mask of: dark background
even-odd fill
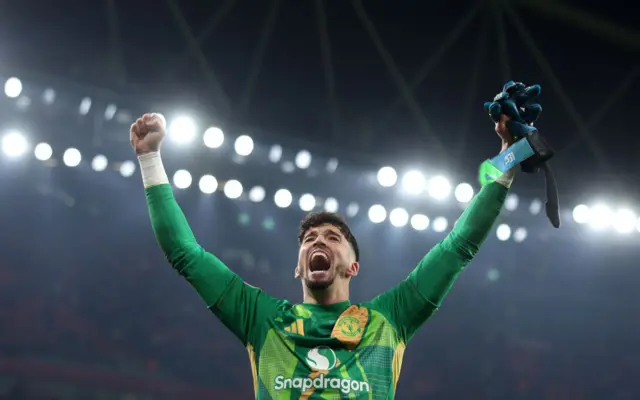
[[[148,111],[161,111],[170,119],[185,112],[195,119],[201,133],[209,124],[221,127],[227,136],[221,149],[207,149],[199,142],[184,146],[167,143],[164,158],[169,173],[185,167],[195,176],[191,188],[175,192],[200,242],[252,284],[292,301],[301,301],[299,283],[292,278],[297,252],[296,227],[303,214],[296,201],[303,192],[338,198],[341,213],[350,201],[360,205],[360,213],[348,219],[362,247],[362,272],[353,285],[353,301],[367,300],[405,277],[422,255],[446,233],[372,224],[365,213],[373,203],[455,220],[461,209],[453,199],[442,202],[405,196],[401,190],[380,188],[374,180],[377,168],[389,164],[401,173],[416,167],[429,176],[442,172],[453,184],[476,181],[477,166],[500,148],[482,106],[509,78],[542,85],[544,110],[538,126],[558,152],[553,163],[560,183],[564,227],[554,231],[542,215],[531,215],[528,206],[543,194],[540,176],[520,176],[513,190],[520,200],[517,209],[503,212],[501,223],[528,229],[524,243],[490,238],[437,313],[413,340],[406,355],[397,395],[398,399],[640,399],[637,338],[640,331],[637,259],[639,232],[624,236],[613,229],[595,231],[572,221],[571,210],[576,204],[603,202],[613,208],[638,208],[637,118],[640,63],[640,15],[620,1],[307,1],[279,0],[195,1],[29,1],[0,3],[0,78],[18,77],[24,86],[19,98],[0,97],[0,130],[20,129],[31,146],[44,140],[53,146],[53,158],[42,163],[29,154],[21,158],[0,157],[0,397],[10,399],[245,399],[253,395],[247,354],[165,262],[150,229],[139,172],[126,179],[117,172],[122,162],[135,159],[128,146],[128,128],[134,117]],[[232,178],[242,181],[246,193],[238,200],[198,192],[197,176],[213,173],[221,183]],[[313,160],[310,170],[281,171],[301,148],[311,152]],[[232,141],[240,134],[250,134],[257,148],[246,158],[234,156]],[[282,210],[273,205],[273,192],[284,187],[294,192],[294,206]],[[65,148],[78,147],[84,159],[78,168],[67,168],[61,160]],[[267,200],[257,204],[247,201],[246,190],[256,184],[266,188]],[[91,157],[104,153],[111,163],[104,173],[91,170]],[[284,148],[281,163],[268,162],[269,148],[276,143]],[[80,115],[77,108],[85,96],[92,100],[88,115]],[[46,105],[41,98],[46,88],[55,89],[55,102]],[[118,106],[115,118],[107,119],[103,113],[109,103]],[[338,170],[327,173],[325,165],[333,156],[339,160]]]

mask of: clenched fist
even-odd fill
[[[141,155],[158,151],[166,132],[166,119],[160,114],[155,113],[151,114],[145,114],[130,126],[130,138],[131,144],[137,155]]]

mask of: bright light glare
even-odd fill
[[[410,221],[411,225],[415,230],[420,231],[426,230],[428,227],[430,222],[429,218],[425,215],[421,214],[416,214],[412,216]]]
[[[306,194],[302,195],[299,200],[299,207],[300,207],[302,211],[309,212],[315,208],[316,202],[315,197],[311,194]]]
[[[16,131],[11,131],[3,136],[2,141],[2,152],[9,157],[18,157],[24,154],[27,150],[28,145],[25,137],[20,133]]]
[[[613,217],[613,213],[610,208],[604,205],[600,204],[593,207],[590,213],[589,223],[591,227],[597,230],[605,229],[611,225]]]
[[[359,210],[359,207],[357,203],[353,202],[352,202],[348,204],[346,208],[346,215],[351,218],[356,216]]]
[[[223,132],[220,128],[214,127],[209,127],[204,133],[203,137],[203,141],[206,147],[211,148],[219,148],[223,144],[224,140],[224,136]]]
[[[236,153],[241,156],[247,156],[251,154],[254,148],[254,143],[251,137],[244,135],[240,135],[236,140],[234,144],[234,148]]]
[[[43,93],[43,102],[48,105],[53,103],[55,100],[56,95],[55,91],[51,88],[47,88]]]
[[[401,208],[396,208],[391,211],[389,215],[389,219],[392,225],[396,227],[403,227],[407,224],[409,220],[409,216],[406,210],[405,210]]]
[[[169,126],[168,132],[170,137],[174,142],[183,144],[191,142],[196,137],[197,128],[195,122],[191,117],[185,116],[181,116],[174,119]]]
[[[268,158],[271,162],[275,163],[279,162],[282,156],[283,150],[281,146],[279,145],[273,145],[270,149]]]
[[[199,188],[202,193],[207,194],[211,194],[215,192],[218,187],[218,183],[217,179],[213,176],[208,174],[207,175],[203,175],[199,180]]]
[[[470,184],[466,183],[461,183],[455,188],[454,195],[457,201],[461,203],[467,203],[473,198],[474,194],[474,189]]]
[[[423,192],[425,188],[426,180],[424,176],[421,172],[413,170],[415,171],[410,171],[405,174],[402,179],[402,189],[409,194],[413,195],[417,195]]]
[[[534,199],[531,203],[529,208],[529,212],[534,215],[535,215],[539,214],[542,209],[542,204],[541,200],[537,199]]]
[[[275,193],[274,197],[274,201],[277,207],[281,208],[285,208],[291,205],[292,201],[292,195],[290,191],[286,189],[280,189]]]
[[[225,185],[223,190],[225,195],[229,198],[232,199],[236,199],[238,198],[242,195],[243,189],[242,185],[239,181],[235,180],[229,180],[231,181],[227,181]]]
[[[509,239],[511,235],[511,228],[506,224],[501,224],[497,227],[496,234],[497,238],[501,241],[505,241]]]
[[[10,98],[17,98],[21,93],[23,88],[20,79],[14,77],[10,77],[5,83],[4,87],[5,95]]]
[[[300,169],[306,169],[310,166],[312,158],[310,153],[306,150],[301,150],[296,154],[295,161],[295,165]]]
[[[327,161],[326,166],[326,168],[327,172],[332,173],[333,173],[337,170],[339,163],[338,159],[336,158],[331,158]]]
[[[386,209],[381,205],[375,205],[371,206],[368,212],[368,216],[371,222],[377,224],[383,222],[386,218]]]
[[[619,233],[626,234],[633,232],[636,224],[637,217],[635,213],[629,209],[619,209],[615,214],[613,220],[614,229]]]
[[[79,165],[82,159],[81,154],[79,150],[75,148],[68,148],[63,154],[63,162],[66,166],[71,167],[75,167]]]
[[[575,206],[572,212],[572,215],[575,222],[579,224],[584,224],[589,222],[590,212],[589,206],[582,204]]]
[[[103,171],[107,168],[108,164],[108,159],[103,155],[97,155],[92,159],[91,166],[94,171],[100,172]]]
[[[440,232],[444,232],[448,227],[448,220],[444,217],[438,217],[434,219],[433,223],[433,227],[434,231],[440,233]]]
[[[513,193],[512,193],[507,196],[507,197],[505,201],[505,209],[509,211],[515,211],[517,208],[519,201],[519,199],[517,195]]]
[[[429,180],[428,185],[428,191],[429,195],[435,199],[440,200],[446,199],[451,193],[451,185],[448,179],[443,176],[435,176]]]
[[[84,97],[81,101],[79,108],[79,113],[82,115],[87,115],[91,109],[92,101],[89,97]]]
[[[394,168],[388,166],[380,168],[377,174],[377,180],[379,184],[383,187],[391,187],[395,185],[397,181],[397,174]]]
[[[248,196],[250,201],[255,202],[259,202],[263,201],[266,195],[266,192],[264,188],[260,186],[255,186],[249,191],[249,195]]]
[[[519,227],[514,231],[513,236],[514,241],[519,243],[524,241],[525,240],[527,236],[527,232],[526,228],[522,227]]]
[[[50,159],[53,153],[51,146],[45,142],[37,144],[34,150],[34,154],[36,159],[42,161],[46,161]]]
[[[339,206],[338,202],[335,198],[331,197],[329,197],[325,200],[324,207],[325,211],[334,213],[338,211],[338,206]]]
[[[123,162],[120,166],[120,174],[124,177],[131,177],[134,173],[136,169],[136,164],[132,161],[128,160]]]
[[[185,189],[189,187],[191,185],[192,181],[192,177],[190,173],[188,171],[184,170],[180,170],[176,171],[173,177],[173,181],[175,186],[179,189]]]

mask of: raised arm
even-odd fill
[[[470,203],[449,234],[426,254],[407,278],[395,287],[372,300],[372,305],[386,314],[399,331],[405,343],[414,335],[417,330],[438,308],[463,268],[472,260],[492,228],[501,210],[515,173],[513,169],[494,182],[484,186]],[[510,144],[503,120],[496,125],[496,130],[503,139],[503,150]]]
[[[158,114],[146,115],[131,126],[131,142],[138,156],[152,226],[157,240],[171,266],[193,286],[209,308],[245,345],[251,341],[252,330],[263,317],[274,312],[279,302],[266,294],[261,290],[244,283],[240,277],[229,269],[216,257],[202,248],[198,243],[182,211],[176,201],[161,159],[159,148],[165,132],[165,120]]]

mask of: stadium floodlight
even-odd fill
[[[448,227],[448,220],[444,217],[440,216],[440,217],[435,218],[433,222],[433,227],[434,231],[440,233],[446,231]]]
[[[572,212],[572,215],[575,222],[579,224],[584,224],[589,222],[590,212],[590,210],[588,206],[584,204],[580,204],[576,206],[575,206]]]
[[[251,154],[254,148],[254,144],[253,140],[250,136],[246,135],[240,135],[236,140],[234,144],[234,149],[237,154],[241,156],[247,156]]]
[[[405,192],[411,195],[417,195],[423,192],[425,188],[426,182],[424,175],[420,172],[416,170],[412,170],[404,174],[402,181],[402,187]]]
[[[607,228],[611,225],[613,218],[613,213],[609,207],[603,204],[598,204],[591,208],[590,216],[589,220],[589,224],[593,229],[600,230]]]
[[[63,162],[66,166],[71,167],[77,167],[80,163],[82,159],[82,158],[81,154],[79,150],[75,148],[68,148],[63,154]]]
[[[430,196],[438,200],[442,200],[447,198],[451,193],[451,185],[449,181],[446,177],[438,175],[432,178],[428,182],[427,189]]]
[[[128,160],[123,162],[120,166],[119,171],[122,176],[126,178],[126,177],[130,177],[135,173],[136,167],[135,163],[130,160]]]
[[[224,135],[223,131],[219,128],[215,127],[209,127],[204,133],[203,137],[203,141],[206,147],[214,149],[219,147],[223,144],[224,140]]]
[[[337,212],[338,210],[339,205],[337,200],[336,199],[332,197],[328,197],[325,201],[324,203],[324,207],[325,211],[330,212]]]
[[[283,152],[283,150],[281,146],[276,144],[271,147],[269,153],[268,157],[270,162],[275,163],[279,162],[282,156]]]
[[[192,181],[192,177],[190,173],[186,170],[183,169],[176,171],[173,177],[173,181],[175,186],[179,189],[186,189],[191,186]]]
[[[42,143],[37,144],[34,149],[34,155],[36,159],[41,161],[45,161],[49,160],[52,156],[53,152],[51,146],[47,143],[42,142]]]
[[[429,218],[425,215],[421,214],[416,214],[412,216],[410,221],[411,225],[415,230],[420,231],[426,230],[428,227],[430,222]]]
[[[505,200],[504,208],[509,211],[514,211],[516,210],[519,203],[519,199],[517,195],[514,193],[510,193]]]
[[[117,111],[117,106],[114,104],[108,104],[105,108],[104,115],[104,119],[108,121],[112,120],[115,116]]]
[[[195,122],[192,117],[186,116],[179,116],[172,120],[169,126],[168,131],[169,136],[174,143],[184,144],[189,143],[193,141],[196,135],[197,131],[197,127]]]
[[[277,207],[281,208],[285,208],[291,205],[292,201],[292,195],[290,191],[286,189],[281,189],[277,190],[274,196],[274,201]]]
[[[15,77],[11,77],[5,82],[4,89],[5,95],[10,98],[17,98],[21,93],[23,88],[22,83],[19,79]]]
[[[391,187],[395,185],[397,181],[397,173],[394,168],[389,166],[384,167],[380,168],[377,174],[377,180],[379,184],[383,187]]]
[[[368,216],[371,222],[377,224],[381,223],[382,222],[386,219],[387,215],[386,209],[381,205],[377,204],[372,206],[371,206],[368,211]]]
[[[358,214],[359,208],[358,204],[354,202],[352,202],[347,205],[345,213],[346,213],[347,217],[352,218],[356,216]]]
[[[461,183],[456,186],[454,193],[454,196],[458,202],[463,203],[468,203],[473,198],[474,194],[474,190],[472,186],[468,183]]]
[[[336,158],[331,158],[327,161],[326,165],[326,169],[328,173],[333,173],[337,170],[339,163],[338,159]]]
[[[529,212],[534,215],[536,215],[540,213],[542,209],[542,201],[536,198],[530,203]]]
[[[295,165],[300,169],[307,169],[311,165],[312,157],[309,151],[305,150],[301,150],[296,154],[295,161]]]
[[[280,166],[283,173],[287,174],[291,174],[292,173],[295,171],[295,166],[293,162],[289,161],[283,161]]]
[[[632,233],[635,228],[637,217],[635,213],[631,209],[624,208],[617,210],[613,218],[613,224],[614,228],[618,233],[627,234]]]
[[[389,217],[390,223],[395,227],[403,227],[407,224],[409,220],[409,216],[406,210],[402,208],[395,208],[390,212]]]
[[[223,191],[226,196],[231,199],[236,199],[240,197],[242,195],[243,191],[243,187],[241,183],[237,180],[230,180],[226,182],[224,186]]]
[[[207,194],[211,194],[215,192],[218,187],[218,183],[217,179],[213,176],[208,174],[207,175],[203,175],[199,180],[199,188],[202,193]]]
[[[527,232],[526,228],[522,227],[519,227],[514,231],[513,236],[514,241],[519,243],[524,241],[525,240],[527,236]]]
[[[47,88],[43,93],[42,98],[43,102],[48,105],[52,104],[55,100],[56,96],[56,94],[55,90],[51,88]]]
[[[107,168],[108,164],[108,160],[106,156],[102,155],[97,155],[92,159],[91,166],[94,171],[100,172],[103,171]]]
[[[306,193],[308,194],[303,194],[299,199],[299,206],[301,210],[305,212],[309,212],[313,210],[314,209],[316,205],[316,201],[315,197],[311,194]]]
[[[81,101],[80,105],[78,110],[81,115],[87,115],[89,112],[91,108],[92,102],[91,98],[87,97],[84,97]]]
[[[249,195],[248,196],[250,201],[257,203],[263,201],[266,195],[266,192],[264,188],[260,186],[255,186],[249,191]]]
[[[506,241],[510,238],[511,234],[511,228],[506,224],[501,224],[497,227],[496,231],[496,235],[499,241]]]
[[[27,141],[24,135],[17,131],[13,130],[6,133],[2,138],[2,150],[5,155],[12,158],[18,157],[23,155],[27,151],[28,145]]]

